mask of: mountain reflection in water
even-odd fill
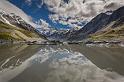
[[[123,66],[124,58],[123,54],[124,52],[124,48],[118,47],[113,47],[109,48],[105,47],[91,47],[80,45],[53,45],[49,46],[31,45],[32,46],[26,45],[1,45],[0,48],[0,82],[124,82],[124,76],[123,78],[124,72],[124,64]]]

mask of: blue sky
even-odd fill
[[[52,26],[52,27],[56,28],[60,29],[58,28],[62,28],[66,29],[71,28],[67,25],[63,25],[57,22],[58,23],[51,22],[53,21],[49,19],[49,15],[52,14],[53,14],[53,13],[49,11],[45,5],[44,5],[40,8],[37,7],[37,5],[38,5],[40,0],[31,0],[33,1],[31,5],[28,4],[24,1],[26,0],[10,0],[11,3],[15,5],[19,8],[23,10],[25,13],[33,18],[33,21],[38,21],[39,19],[43,19],[44,20]],[[68,0],[64,0],[66,1]]]
[[[101,13],[103,13],[107,11],[112,11],[117,9],[122,6],[124,6],[124,0],[13,0],[9,0],[11,3],[15,5],[26,13],[27,15],[32,17],[33,19],[33,21],[39,21],[37,20],[42,19],[44,20],[51,26],[55,28],[73,28],[78,28],[78,29],[82,28],[85,24],[91,20],[96,16]],[[55,21],[60,21],[56,23],[52,22]],[[49,19],[49,16],[51,16],[51,19]],[[26,3],[26,1],[30,2],[28,3]],[[43,3],[41,6],[42,1]],[[62,24],[59,23],[61,22]],[[19,13],[18,11],[17,13]]]

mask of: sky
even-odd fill
[[[10,1],[4,0],[0,0],[0,8],[5,9],[5,10],[10,12],[10,11],[15,13],[19,15],[29,22],[31,23],[31,21],[39,23],[38,24],[38,25],[33,23],[35,27],[40,26],[41,26],[45,29],[49,29],[47,28],[52,27],[60,29],[66,29],[73,28],[78,27],[76,28],[81,28],[89,21],[96,16],[101,13],[103,13],[107,11],[112,11],[118,9],[119,7],[124,6],[124,0],[8,0]]]
[[[50,21],[49,15],[54,13],[48,10],[46,5],[42,5],[42,7],[40,1],[42,0],[32,0],[30,3],[30,0],[10,0],[11,3],[15,5],[21,9],[27,14],[33,18],[31,19],[35,22],[41,20],[42,20],[41,23],[43,21],[49,23],[50,27],[58,28],[62,28],[66,29],[71,28],[67,25],[64,25],[58,22],[54,23],[51,19]]]

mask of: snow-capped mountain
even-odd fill
[[[11,13],[9,14],[2,10],[0,10],[0,20],[1,22],[6,23],[10,25],[15,26],[26,29],[27,30],[34,30],[33,26],[32,26],[26,22],[25,23],[25,19],[24,21],[20,16],[18,16],[13,13]]]
[[[62,38],[62,36],[66,35],[66,32],[67,34],[69,30],[60,29],[62,30],[58,29],[60,30],[56,29],[55,29],[51,27],[48,28],[50,29],[43,29],[42,26],[36,29],[40,32],[39,33],[47,37],[47,39],[51,40],[54,41],[52,40],[58,41],[59,40],[60,42],[61,39],[65,39],[65,37]]]
[[[20,41],[18,40],[23,41],[23,40],[26,41],[35,41],[42,40],[46,40],[46,38],[41,34],[40,33],[36,28],[29,24],[19,16],[18,16],[13,13],[9,13],[9,14],[6,12],[0,9],[0,40],[7,40]]]

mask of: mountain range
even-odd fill
[[[21,17],[16,15],[13,13],[11,13],[9,14],[1,10],[0,11],[0,39],[10,40],[25,41],[32,41],[43,40],[47,40],[45,39],[52,41],[62,41],[60,42],[66,41],[75,42],[82,41],[86,39],[93,40],[100,40],[104,41],[109,40],[124,40],[124,7],[122,7],[114,11],[110,11],[103,13],[101,13],[95,17],[84,26],[80,29],[79,29],[60,30],[54,29],[50,27],[50,29],[45,30],[41,28],[37,29],[26,22]]]
[[[112,40],[117,41],[123,41],[124,39],[124,7],[122,7],[116,10],[110,15],[108,20],[105,26],[101,29],[97,31],[93,34],[90,35],[90,39],[93,40],[98,40],[107,41],[105,40],[110,41]]]
[[[58,40],[57,38],[58,41],[63,39],[63,40],[68,41],[75,42],[82,41],[86,39],[95,40],[118,40],[116,39],[121,40],[124,38],[123,34],[124,36],[124,7],[122,7],[114,11],[110,11],[103,13],[101,13],[95,17],[93,19],[80,29],[78,30],[69,30],[69,31],[62,34],[63,33],[59,33],[59,35],[60,36],[64,36],[62,37]],[[52,37],[54,36],[54,39],[58,34],[58,33],[55,33]]]

